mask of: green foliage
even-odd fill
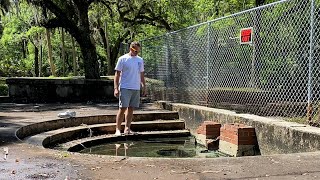
[[[121,0],[117,1],[101,0],[91,4],[88,15],[91,29],[93,33],[93,39],[95,43],[98,57],[100,63],[109,66],[107,62],[109,57],[112,53],[116,53],[115,57],[119,55],[117,50],[121,42],[127,43],[133,40],[139,40],[161,35],[167,32],[181,29],[186,27],[250,8],[255,6],[255,0],[219,0],[215,1],[209,0],[177,0],[173,1],[163,0],[131,0],[133,1]],[[35,7],[25,1],[19,1],[19,7],[12,8],[7,14],[3,14],[1,18],[3,29],[0,41],[0,76],[36,76],[35,69],[36,48],[42,52],[43,57],[39,60],[41,65],[40,69],[44,77],[50,75],[49,71],[47,42],[45,36],[45,29],[36,24],[43,21],[41,7]],[[63,76],[63,68],[68,76],[73,74],[73,65],[71,35],[65,32],[65,69],[62,60],[62,51],[61,28],[50,29],[53,52],[53,58],[57,71],[57,76]],[[72,1],[52,0],[69,17],[78,22],[79,17]],[[79,45],[76,42],[76,52],[78,64],[77,71],[79,76],[84,74],[84,64]],[[109,55],[102,40],[101,28],[108,40],[110,54]],[[206,36],[206,27],[201,27],[196,32],[198,37]],[[227,24],[231,27],[233,22],[230,21],[223,24],[214,24],[215,28],[220,28]],[[8,1],[3,1],[2,9],[8,10]],[[48,10],[47,17],[56,17],[53,13]],[[273,18],[277,17],[276,11],[268,17]],[[148,54],[143,54],[150,62],[156,60],[148,58]],[[165,52],[165,47],[159,47],[160,51]],[[265,3],[273,2],[276,0],[266,0]],[[35,4],[41,1],[31,1]]]
[[[5,82],[5,78],[0,77],[0,96],[8,96],[8,87],[6,83]]]
[[[5,84],[0,84],[0,96],[8,96],[8,86]]]
[[[3,33],[0,40],[0,73],[1,76],[31,76],[31,70],[30,68],[32,63],[28,57],[28,41],[26,33],[30,27],[30,20],[32,15],[32,10],[27,6],[25,4],[21,4],[21,13],[17,14],[13,12],[12,13],[2,18],[2,20],[4,27]]]

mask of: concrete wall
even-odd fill
[[[27,102],[25,103],[34,102],[70,102],[105,101],[117,101],[113,94],[113,80],[89,80],[81,78],[77,79],[60,79],[56,78],[52,79],[44,78],[8,78],[6,81],[9,87],[9,96],[12,102]]]
[[[312,127],[307,125],[289,122],[279,119],[268,118],[249,114],[238,114],[232,111],[225,110],[193,105],[174,103],[164,101],[160,101],[156,103],[158,107],[169,110],[176,111],[179,113],[180,119],[184,119],[186,122],[186,128],[190,129],[192,133],[196,133],[196,130],[202,122],[210,120],[218,122],[222,124],[229,123],[242,123],[254,127],[256,132],[261,155],[272,154],[307,152],[317,151],[320,150],[320,128]]]

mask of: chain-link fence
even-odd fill
[[[145,76],[151,79],[150,96],[155,100],[164,100],[229,109],[266,116],[276,116],[305,119],[306,116],[312,117],[313,122],[318,122],[320,106],[320,65],[319,61],[320,55],[320,0],[289,0],[274,3],[190,27],[174,32],[142,41],[142,56],[145,62]],[[253,29],[253,44],[240,44],[240,29],[249,27]]]

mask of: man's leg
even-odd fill
[[[133,114],[134,108],[138,108],[139,107],[140,99],[140,91],[138,90],[131,90],[131,97],[130,101],[129,106],[125,114],[126,124],[125,129],[125,133],[134,134],[136,134],[131,131],[131,123],[133,118]]]
[[[131,131],[131,124],[133,116],[133,112],[134,108],[132,107],[128,107],[125,113],[125,129],[124,131],[125,133]]]
[[[119,110],[116,117],[116,130],[115,135],[121,135],[121,123],[122,123],[125,116],[126,115],[124,115],[127,109],[128,106],[129,108],[130,95],[128,90],[126,89],[120,89],[119,98]]]
[[[119,108],[119,110],[116,117],[116,130],[115,134],[118,135],[122,134],[121,133],[121,124],[124,118],[124,114],[127,108],[123,107],[125,108]]]

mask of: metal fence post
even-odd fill
[[[207,44],[206,59],[206,78],[205,76],[206,80],[206,106],[210,105],[209,104],[209,66],[210,50],[210,27],[211,23],[209,21],[207,27],[208,28],[207,31]]]
[[[312,119],[312,76],[313,58],[313,50],[314,46],[313,42],[314,36],[314,7],[315,5],[314,0],[311,0],[310,23],[310,40],[309,55],[308,72],[308,99],[307,116],[308,122],[311,123]]]
[[[165,45],[166,49],[164,50],[166,50],[165,57],[166,55],[165,60],[165,67],[166,73],[165,90],[165,94],[164,92],[165,97],[163,97],[164,100],[168,100],[168,96],[169,97],[167,93],[168,93],[168,89],[171,88],[171,82],[169,87],[168,85],[170,80],[170,78],[172,72],[170,67],[168,66],[171,66],[171,64],[169,64],[169,57],[170,49],[168,41],[168,34],[167,34],[164,36],[165,40]],[[170,68],[170,71],[169,69]]]

